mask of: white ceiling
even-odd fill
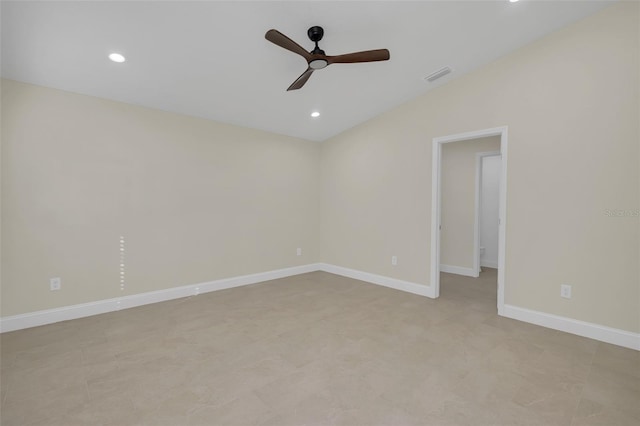
[[[416,1],[408,2],[386,1],[209,2],[152,1],[62,2],[2,1],[1,18],[2,77],[11,79],[318,141],[324,140],[442,84],[446,83],[548,33],[597,11],[611,3],[606,1],[544,1],[522,0],[517,3],[502,1]],[[311,51],[313,45],[306,36],[306,30],[313,25],[324,26],[325,35],[319,46],[330,55],[387,47],[391,53],[391,61],[362,64],[336,64],[316,72],[301,90],[286,92],[286,88],[307,68],[304,59],[265,40],[264,33],[274,27]],[[434,83],[428,83],[422,78],[443,66],[449,66],[455,71]],[[112,63],[106,56],[113,51],[123,53],[128,60],[122,64]],[[314,120],[308,115],[316,109],[323,115]]]

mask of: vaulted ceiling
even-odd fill
[[[477,68],[570,23],[594,13],[612,2],[605,1],[544,1],[524,0],[514,3],[502,1],[374,1],[223,2],[141,1],[1,2],[2,76],[6,78],[317,141],[326,139]],[[305,34],[312,25],[321,25],[326,32],[320,46],[330,55],[387,47],[391,53],[390,61],[361,64],[336,64],[316,72],[301,90],[287,92],[286,88],[307,68],[304,59],[265,40],[265,31],[274,27],[310,51],[314,47]],[[432,83],[425,82],[424,77],[445,66],[453,68],[452,73]],[[120,52],[127,58],[125,63],[113,63],[107,57],[110,52]],[[312,110],[322,113],[317,119],[309,117]]]

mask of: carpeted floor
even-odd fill
[[[496,313],[496,270],[487,269],[477,279],[442,273],[440,299],[434,300],[322,272],[318,272],[1,335],[1,425],[388,425],[640,425],[640,352],[626,349],[500,317]]]

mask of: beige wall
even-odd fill
[[[475,212],[476,162],[476,152],[500,151],[500,136],[495,136],[480,139],[442,144],[441,174],[441,236],[440,263],[445,265],[472,269],[474,265],[474,236]]]
[[[607,217],[605,209],[639,209],[639,14],[637,2],[618,3],[593,16],[553,34],[336,137],[322,144],[322,211],[321,240],[322,260],[333,264],[428,285],[430,269],[431,149],[434,137],[509,125],[508,184],[505,303],[636,332],[640,331],[639,256],[640,223],[637,217]],[[570,301],[559,297],[560,284],[572,284],[574,296]],[[393,267],[389,261],[391,255],[398,255],[398,266]]]
[[[224,278],[311,263],[318,261],[319,196],[319,147],[316,143],[15,82],[2,80],[2,316],[11,315]],[[125,289],[119,290],[119,236],[125,236]],[[49,277],[62,277],[62,291],[50,292]],[[303,247],[303,256],[296,256],[296,247]]]

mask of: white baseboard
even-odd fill
[[[24,314],[0,318],[0,333],[12,331],[95,315],[116,311],[124,309],[186,297],[214,291],[258,283],[319,270],[319,263],[300,266],[247,275],[229,278],[138,294],[92,302],[45,310]]]
[[[319,270],[427,297],[434,298],[433,287],[329,264],[316,263],[301,266],[217,280],[213,281],[110,299],[0,318],[0,332],[7,332],[79,318],[106,313],[139,306],[226,289],[292,276]],[[499,315],[549,328],[574,334],[640,351],[640,334],[591,323],[505,304]]]
[[[635,333],[605,326],[550,314],[509,305],[504,305],[502,316],[549,328],[569,333],[616,345],[640,351],[640,333]]]
[[[483,267],[498,269],[498,263],[497,261],[485,260],[481,260],[480,264],[482,268]]]
[[[440,264],[440,271],[442,272],[455,274],[472,277],[476,278],[479,276],[475,272],[473,268],[469,268],[450,265]]]
[[[320,263],[320,270],[334,274],[343,276],[395,289],[427,297],[434,298],[434,293],[432,287],[411,282],[356,270],[329,264]]]

